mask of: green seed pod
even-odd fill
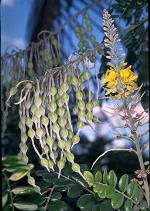
[[[87,20],[88,19],[90,18],[90,15],[87,13],[85,13],[84,16]]]
[[[64,149],[65,147],[65,141],[61,140],[58,141],[58,146],[60,149]]]
[[[32,101],[27,100],[24,104],[26,109],[29,109],[30,108],[32,103],[30,102]]]
[[[36,125],[38,121],[38,118],[37,117],[33,115],[32,118],[32,120]]]
[[[46,154],[47,153],[49,152],[49,148],[46,144],[43,148],[43,150]]]
[[[32,114],[35,114],[36,110],[38,109],[36,105],[32,105],[31,110]]]
[[[86,116],[84,111],[79,111],[78,114],[79,119],[84,119],[85,117]]]
[[[36,131],[36,135],[40,140],[44,134],[43,129],[39,128],[37,128]]]
[[[35,107],[36,105],[39,109],[39,106],[41,106],[42,102],[40,97],[38,96],[36,96],[34,100]]]
[[[26,117],[26,125],[30,128],[32,128],[33,123],[31,118],[30,117]]]
[[[58,122],[58,124],[62,127],[64,127],[66,125],[67,121],[67,119],[62,117],[59,117]]]
[[[26,143],[26,142],[28,138],[26,134],[27,133],[22,133],[21,135],[21,139],[22,143]]]
[[[72,141],[71,140],[67,140],[65,143],[65,149],[68,151],[70,151],[72,145]]]
[[[53,126],[53,130],[57,135],[59,132],[60,128],[58,124],[56,123],[54,123]]]
[[[67,80],[70,84],[72,76],[68,75],[67,78]]]
[[[32,90],[32,83],[28,82],[29,83],[26,83],[25,87],[30,90],[31,88]]]
[[[28,68],[31,69],[33,69],[33,63],[30,61],[28,64]]]
[[[68,103],[69,99],[69,96],[66,92],[64,95],[63,93],[62,100],[64,103]]]
[[[92,42],[95,42],[96,41],[96,37],[93,35],[91,35],[90,38]]]
[[[52,152],[54,151],[50,152],[50,157],[54,162],[56,158],[54,152]]]
[[[31,171],[34,167],[34,165],[30,163],[29,162],[28,166]]]
[[[61,96],[62,96],[64,92],[63,92],[62,88],[59,88],[58,91],[58,95]]]
[[[42,158],[41,161],[41,165],[44,167],[48,167],[48,160],[44,158]]]
[[[23,154],[27,154],[26,153],[28,149],[27,145],[22,143],[20,145],[20,149]]]
[[[89,80],[90,78],[90,72],[86,70],[86,71],[83,72],[83,76],[84,80]]]
[[[82,100],[81,99],[78,103],[78,108],[83,111],[84,109],[85,111],[85,102]]]
[[[66,160],[63,158],[61,159],[57,162],[57,165],[59,169],[63,169],[65,165]]]
[[[58,147],[57,148],[57,143],[54,142],[53,146],[53,150],[56,151]]]
[[[72,163],[74,162],[74,156],[71,152],[67,152],[66,155],[67,160]]]
[[[77,123],[77,127],[78,129],[82,129],[84,127],[84,123],[80,121],[80,122]]]
[[[26,164],[27,164],[29,160],[26,154],[22,154],[22,161]]]
[[[82,41],[81,40],[78,44],[78,47],[81,48],[84,46],[84,42]]]
[[[93,30],[92,25],[87,25],[87,31],[90,32]]]
[[[62,98],[59,98],[58,100],[57,98],[57,104],[60,108],[61,107],[64,105],[63,99],[62,101]]]
[[[86,105],[86,109],[89,111],[92,111],[93,107],[93,103],[92,102],[88,102]]]
[[[99,100],[94,100],[93,103],[93,107],[99,106]]]
[[[72,131],[70,129],[68,132],[68,137],[70,140],[73,136],[74,135]]]
[[[57,104],[54,102],[50,102],[49,104],[49,108],[51,112],[54,112],[57,108]]]
[[[45,115],[45,110],[42,106],[40,107],[39,108],[39,113],[41,116]]]
[[[92,112],[88,112],[86,118],[87,116],[87,119],[92,121],[93,117],[93,113]]]
[[[50,160],[48,160],[48,167],[49,169],[53,169],[54,163]]]
[[[35,187],[36,186],[35,183],[35,179],[33,177],[29,176],[28,177],[28,184],[30,184],[30,185]]]
[[[67,140],[66,139],[68,135],[68,130],[67,130],[64,128],[63,127],[60,131],[60,135],[63,139]]]
[[[48,116],[51,121],[51,122],[55,123],[57,120],[57,114],[53,112],[51,112]]]
[[[77,86],[78,82],[78,79],[74,76],[72,76],[71,79],[71,83],[75,86]]]
[[[33,139],[35,135],[35,131],[33,129],[29,128],[28,132],[28,136],[32,139]]]
[[[57,112],[60,117],[64,116],[65,112],[65,109],[63,108],[58,108]]]
[[[85,21],[87,26],[91,26],[91,21],[92,20],[88,19]]]
[[[67,92],[69,88],[69,86],[67,82],[66,82],[62,84],[61,87],[61,88],[63,92]]]
[[[83,93],[80,91],[76,91],[76,97],[78,100],[82,100],[83,96]]]
[[[48,126],[49,122],[48,118],[46,116],[42,116],[41,120],[42,124],[46,127]]]
[[[54,142],[52,138],[49,136],[48,136],[46,140],[46,143],[50,146],[52,146]]]
[[[15,86],[16,87],[12,87],[10,90],[10,96],[12,96],[16,94],[17,92],[17,87]]]
[[[26,120],[26,116],[24,115],[20,117],[20,120],[23,125],[25,125]]]
[[[86,34],[82,34],[81,37],[82,40],[86,40],[87,39],[87,35]]]
[[[55,86],[52,86],[50,89],[50,93],[53,97],[54,96],[57,94],[57,90]]]
[[[79,135],[74,135],[72,139],[72,142],[75,146],[75,144],[79,143],[80,139]]]
[[[80,168],[79,164],[75,163],[72,163],[72,170],[75,172],[80,173]]]

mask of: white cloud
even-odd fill
[[[1,6],[13,6],[14,2],[14,0],[2,0]]]

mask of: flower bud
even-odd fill
[[[62,88],[59,88],[58,91],[58,95],[61,97],[62,96],[64,92],[63,92]]]
[[[60,107],[62,107],[64,103],[62,99],[63,98],[59,98],[58,100],[57,98],[57,105]]]
[[[90,78],[90,72],[86,70],[86,71],[83,72],[83,77],[85,80],[89,80]]]
[[[38,118],[37,117],[33,115],[32,118],[32,120],[36,125],[38,121]]]
[[[73,144],[75,144],[79,143],[80,139],[79,135],[74,135],[72,139]]]
[[[23,114],[20,118],[21,123],[24,125],[25,125],[26,120],[26,116],[24,115]]]
[[[40,140],[42,138],[43,134],[44,134],[42,129],[41,128],[37,128],[36,131],[36,135]]]
[[[71,152],[67,152],[66,155],[67,160],[72,163],[74,162],[74,156]]]
[[[32,89],[32,83],[28,82],[29,83],[26,83],[25,87],[28,89]]]
[[[17,87],[15,86],[16,87],[12,87],[10,90],[10,96],[12,96],[16,94],[17,92]]]
[[[38,109],[36,105],[33,104],[31,108],[32,115],[33,113],[34,115],[37,109]]]
[[[83,96],[83,95],[81,91],[77,91],[76,93],[76,97],[78,100],[82,100]]]
[[[35,131],[33,129],[29,128],[28,132],[28,136],[32,139],[33,139],[35,135]]]
[[[54,123],[53,126],[53,131],[57,134],[58,134],[60,129],[58,124],[56,123]]]
[[[49,152],[49,148],[46,144],[43,148],[43,151],[47,154]]]
[[[58,146],[60,149],[64,149],[65,147],[65,141],[61,140],[58,141]]]
[[[79,164],[75,163],[72,163],[72,170],[75,172],[80,173],[80,168]]]
[[[62,88],[63,92],[67,92],[69,88],[69,86],[67,82],[63,83],[61,86],[61,90]]]
[[[51,121],[51,122],[55,123],[57,120],[57,114],[53,112],[51,112],[48,116]]]
[[[20,149],[23,154],[27,154],[26,153],[28,149],[27,145],[22,143],[20,145]]]
[[[46,143],[50,146],[52,146],[54,142],[52,138],[49,136],[48,136],[46,140]]]
[[[49,169],[53,169],[54,163],[50,160],[48,160],[48,167]]]
[[[28,177],[28,184],[33,185],[31,186],[36,186],[35,183],[35,179],[33,177],[29,176]]]
[[[67,140],[65,143],[65,149],[68,151],[70,151],[72,144],[71,140]]]
[[[27,143],[26,142],[28,138],[26,134],[26,133],[23,132],[21,135],[21,140],[23,143]]]
[[[38,96],[36,96],[34,100],[34,104],[38,107],[42,104],[41,98]]]
[[[68,120],[62,117],[59,117],[58,122],[58,124],[62,127],[64,127],[66,125],[67,121]]]
[[[48,118],[46,116],[42,116],[41,120],[42,124],[46,127],[48,126],[49,122]]]
[[[92,111],[93,107],[93,106],[92,102],[88,102],[86,105],[86,107],[88,111]]]
[[[30,108],[32,103],[30,102],[32,101],[27,100],[27,102],[26,100],[24,104],[26,109],[29,109]]]
[[[57,112],[60,117],[62,117],[65,113],[65,109],[63,108],[58,108]]]
[[[42,158],[41,161],[41,165],[44,167],[48,167],[48,160],[44,158]]]
[[[30,117],[26,117],[26,125],[30,128],[32,128],[33,123]]]
[[[49,108],[51,112],[54,112],[57,108],[57,104],[54,102],[50,102],[49,104]]]
[[[79,109],[84,110],[85,110],[85,102],[82,100],[81,99],[78,103],[78,105]]]
[[[72,76],[71,81],[71,83],[75,86],[77,86],[78,82],[78,79],[74,76]]]
[[[22,161],[26,164],[27,164],[29,160],[26,154],[22,154]]]
[[[50,89],[50,94],[54,96],[57,94],[57,90],[55,86],[52,86]]]
[[[69,96],[66,92],[64,95],[63,93],[62,100],[64,103],[68,103],[69,99]]]
[[[77,123],[77,127],[78,129],[82,129],[84,126],[84,122],[81,122],[81,121]]]
[[[60,159],[57,163],[57,165],[59,169],[63,169],[65,165],[65,161],[66,162],[64,158]]]

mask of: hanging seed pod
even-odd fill
[[[83,72],[83,76],[84,80],[89,80],[90,78],[90,72],[87,70]]]
[[[38,121],[38,118],[37,117],[33,115],[32,118],[32,120],[36,125]]]
[[[28,82],[27,82],[25,86],[27,90],[28,89],[31,90],[32,88],[32,83]]]
[[[86,105],[86,109],[89,111],[92,111],[93,107],[93,103],[92,102],[88,102]]]
[[[93,107],[99,106],[99,100],[94,100],[93,103]]]
[[[60,171],[61,170],[65,167],[66,160],[63,158],[61,158],[57,163],[57,165]]]
[[[75,172],[80,173],[80,168],[79,164],[75,163],[72,163],[72,170]]]
[[[26,132],[26,128],[25,125],[22,124],[20,120],[18,127],[19,125],[19,127],[22,132]]]
[[[62,88],[63,93],[68,91],[69,87],[68,83],[66,82],[62,84],[60,88],[61,90]]]
[[[61,107],[64,105],[63,99],[62,101],[62,98],[59,98],[58,100],[57,98],[57,104],[60,108]]]
[[[76,91],[76,97],[78,100],[82,100],[83,96],[83,93],[80,91]]]
[[[37,108],[35,112],[34,113],[34,114],[38,119],[43,115],[45,114],[45,111],[43,107],[39,107],[41,108]]]
[[[58,107],[57,112],[60,117],[64,116],[65,113],[65,109],[63,108],[59,108]]]
[[[64,95],[63,93],[62,100],[64,103],[68,103],[69,101],[69,96],[66,92]]]
[[[74,135],[72,139],[73,146],[74,145],[78,143],[79,143],[80,139],[79,135]]]
[[[65,141],[67,138],[68,134],[68,130],[67,130],[64,128],[63,127],[60,131],[60,135]]]
[[[48,167],[49,169],[53,169],[54,165],[54,163],[50,160],[48,160]]]
[[[26,164],[27,164],[29,160],[26,154],[22,154],[22,161]]]
[[[71,79],[71,83],[75,86],[79,85],[78,84],[78,79],[74,76],[72,76]]]
[[[44,158],[42,158],[41,161],[41,166],[48,168],[48,160]]]
[[[23,114],[20,118],[20,120],[23,126],[24,125],[25,125],[26,120],[26,116],[24,115]]]
[[[42,124],[46,127],[48,126],[49,122],[48,118],[46,116],[42,116],[41,120]]]
[[[74,135],[72,131],[73,130],[68,130],[68,138],[71,139],[72,139],[73,135]]]
[[[37,109],[38,109],[36,105],[33,104],[31,108],[31,111],[33,115],[34,115]]]
[[[45,109],[41,106],[40,105],[38,112],[39,110],[39,114],[42,116],[46,115],[45,114]]]
[[[74,161],[74,155],[70,152],[66,152],[66,157],[69,162],[73,163]]]
[[[20,149],[23,154],[26,154],[28,149],[27,145],[22,143],[20,145]]]
[[[41,106],[42,102],[40,97],[38,96],[36,96],[34,100],[34,102],[35,106],[39,108]]]
[[[57,134],[59,133],[60,128],[58,124],[56,123],[54,123],[52,129],[53,127],[53,131]]]
[[[71,82],[72,76],[68,75],[67,78],[68,83],[70,83]]]
[[[15,87],[17,86],[13,87],[10,89],[9,98],[12,96],[14,96],[17,92],[17,87]]]
[[[21,133],[21,141],[22,143],[26,143],[28,138],[26,134],[27,133],[22,132],[24,133]]]
[[[56,151],[58,147],[57,148],[57,143],[54,142],[53,146],[53,150]]]
[[[55,161],[57,157],[54,153],[55,152],[50,152],[50,158],[55,162],[53,163],[57,163]]]
[[[49,104],[49,108],[51,112],[54,112],[57,108],[57,104],[54,102],[50,102]]]
[[[92,112],[88,112],[86,116],[88,120],[91,120],[92,122],[93,117],[93,113]]]
[[[72,141],[71,140],[67,140],[65,143],[65,149],[68,151],[70,151],[72,145]]]
[[[26,100],[24,104],[25,106],[25,107],[27,110],[31,107],[32,103],[31,101],[27,100],[27,102]]]
[[[38,137],[38,139],[41,139],[44,134],[43,129],[39,128],[37,128],[36,131],[35,135],[36,133],[36,137]]]
[[[48,116],[51,122],[55,123],[57,120],[57,114],[53,112],[48,115]]]
[[[81,121],[77,123],[77,126],[78,130],[83,128],[84,126],[84,122]]]
[[[35,183],[35,179],[29,175],[28,176],[28,184],[30,184],[30,185],[35,187],[36,186]]]
[[[83,111],[85,110],[85,102],[82,100],[81,99],[78,103],[78,108]]]
[[[86,115],[85,116],[85,112],[83,111],[79,111],[78,114],[78,116],[80,120],[84,120]]]
[[[84,16],[86,19],[90,19],[90,15],[86,12],[84,15]]]
[[[61,140],[58,141],[58,146],[60,149],[64,149],[65,147],[65,141]]]
[[[45,145],[42,150],[47,154],[49,151],[49,147],[46,145]]]
[[[46,140],[46,143],[51,147],[52,146],[54,142],[52,138],[49,136],[48,136]]]
[[[58,95],[61,97],[62,96],[64,92],[63,92],[62,88],[59,88],[58,91]]]
[[[94,35],[90,35],[90,38],[92,42],[96,42],[96,37]]]
[[[50,93],[53,97],[54,96],[57,94],[57,90],[55,86],[52,86],[50,89]]]
[[[88,24],[90,25],[87,25],[87,30],[88,32],[92,32],[92,29],[93,31],[92,25]]]
[[[30,117],[26,117],[26,125],[30,128],[32,128],[33,122],[31,118]]]
[[[33,139],[35,135],[35,131],[33,129],[29,128],[28,132],[28,136],[32,139]]]
[[[58,119],[58,123],[61,127],[65,127],[65,126],[67,123],[67,119],[63,117],[59,117]]]

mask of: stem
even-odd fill
[[[10,196],[11,205],[12,207],[12,211],[15,211],[13,203],[13,199],[10,185],[9,181],[7,177],[7,176],[4,171],[6,170],[2,170],[2,172],[4,176],[8,187],[8,191]]]
[[[130,132],[132,132],[133,138],[135,142],[136,150],[140,166],[141,170],[144,170],[142,171],[146,172],[143,159],[142,152],[140,146],[140,141],[136,131],[134,131],[135,126],[134,126],[135,124],[134,119],[133,119],[128,106],[126,99],[124,99],[124,108],[125,112],[128,116],[128,119],[131,127],[131,131],[132,129],[134,130]],[[150,204],[149,193],[149,188],[148,184],[147,173],[145,178],[143,178],[145,193],[145,197],[147,201],[149,207]]]
[[[51,189],[48,197],[44,208],[45,211],[47,210],[49,202],[51,198],[53,192],[55,188],[55,184]]]

